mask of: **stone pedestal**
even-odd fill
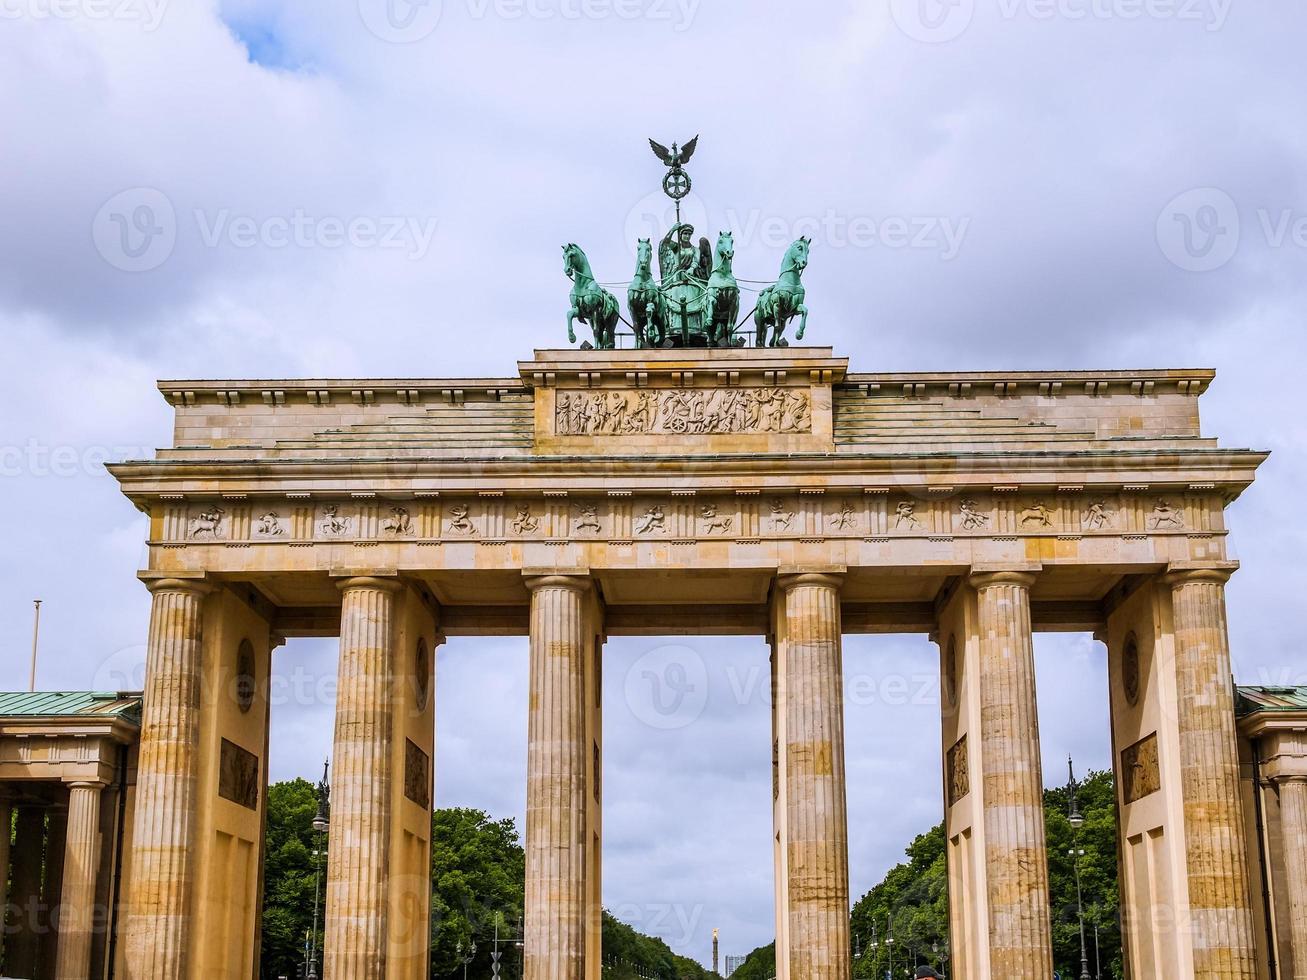
[[[600,910],[590,908],[594,890],[588,861],[598,856],[591,838],[598,832],[587,822],[591,784],[591,748],[587,743],[586,673],[596,631],[587,614],[591,584],[587,577],[555,575],[527,578],[532,597],[530,619],[530,692],[526,836],[525,980],[579,980],[598,975],[600,963],[587,963],[588,927]]]
[[[976,591],[979,641],[980,743],[983,778],[983,819],[985,836],[991,976],[998,977],[1052,977],[1053,970],[1043,790],[1029,591],[1036,577],[1028,572],[983,572],[970,577]]]
[[[845,771],[843,681],[840,602],[841,576],[826,574],[783,575],[777,582],[775,625],[778,808],[783,906],[778,909],[779,931],[784,937],[778,949],[778,976],[794,980],[839,980],[850,977],[848,843]]]
[[[1257,973],[1244,818],[1240,797],[1233,682],[1226,622],[1224,588],[1230,573],[1224,570],[1204,569],[1174,573],[1167,579],[1172,589],[1175,650],[1176,704],[1195,977],[1205,980],[1253,980]]]
[[[383,980],[387,972],[388,908],[393,766],[393,635],[395,597],[402,585],[396,580],[360,577],[338,583],[343,596],[332,777],[331,816],[324,938],[324,980]]]
[[[199,715],[201,706],[202,622],[204,598],[212,589],[203,582],[165,579],[150,584],[153,600],[149,633],[132,853],[131,902],[124,947],[128,975],[134,980],[180,980],[185,976],[190,937],[198,757]]]
[[[80,782],[71,784],[65,844],[61,898],[58,922],[58,946],[55,975],[58,980],[86,980],[89,971],[93,933],[96,924],[95,905],[97,871],[99,863],[99,833],[101,784],[97,782]]]

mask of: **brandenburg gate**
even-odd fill
[[[615,635],[742,634],[768,638],[774,687],[773,757],[778,976],[794,980],[850,977],[842,636],[857,633],[929,633],[941,650],[941,758],[951,890],[952,976],[972,980],[1052,977],[1049,895],[1032,637],[1036,630],[1094,632],[1108,648],[1113,757],[1118,781],[1125,936],[1133,977],[1255,978],[1258,971],[1223,591],[1232,573],[1224,511],[1253,481],[1264,454],[1223,448],[1199,430],[1199,399],[1214,377],[1205,370],[861,374],[826,347],[613,348],[590,350],[539,351],[505,378],[181,381],[159,385],[176,412],[174,442],[153,460],[112,466],[125,494],[151,519],[145,584],[153,594],[135,817],[128,853],[125,963],[135,980],[255,976],[268,742],[267,686],[273,650],[287,637],[340,637],[325,942],[326,980],[426,976],[436,646],[463,636],[529,636],[530,668],[525,965],[529,980],[596,980],[600,974],[604,640]]]

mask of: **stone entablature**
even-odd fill
[[[932,451],[1215,449],[1215,441],[1200,438],[1197,397],[1210,385],[1214,372],[1202,370],[1059,372],[848,374],[846,359],[833,357],[829,348],[716,350],[711,357],[684,351],[541,351],[521,364],[516,378],[203,381],[162,381],[160,389],[177,410],[173,445],[161,458],[189,458],[201,453],[225,459],[350,457],[513,458],[553,455],[812,453],[919,455],[926,436]]]
[[[1205,541],[1225,534],[1224,498],[1205,485],[1178,492],[1144,490],[1093,492],[1074,487],[1036,495],[1011,487],[982,492],[954,488],[835,487],[798,489],[674,490],[656,493],[641,490],[439,491],[415,491],[408,495],[336,494],[304,491],[279,494],[161,494],[160,518],[151,542],[167,546],[257,544],[261,545],[510,542],[602,543],[721,540],[745,543],[839,539],[873,542],[979,540],[1144,540],[1153,537]]]

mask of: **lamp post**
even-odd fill
[[[1067,852],[1072,860],[1076,885],[1079,925],[1081,960],[1081,969],[1080,980],[1092,980],[1088,963],[1084,909],[1079,864],[1086,851],[1076,845]],[[1079,808],[1077,798],[1079,786],[1075,778],[1073,760],[1069,755],[1068,759],[1069,781],[1068,785],[1069,805],[1068,820],[1078,839],[1079,832],[1085,824],[1085,819]]]
[[[321,846],[312,852],[315,862],[315,891],[313,923],[308,961],[306,968],[306,980],[317,980],[317,958],[320,911],[323,848]],[[325,840],[330,824],[330,809],[329,760],[325,760],[322,780],[317,785],[318,807],[311,825],[313,830]]]
[[[463,954],[463,945],[460,940],[456,947],[456,958],[463,964],[463,980],[467,980],[467,975],[468,967],[475,957],[477,951],[477,947],[474,940],[471,944],[470,949],[465,958]]]

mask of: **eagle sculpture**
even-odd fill
[[[697,147],[698,135],[681,147],[674,143],[671,150],[650,138],[649,142],[654,152],[665,165],[673,169],[679,169],[689,162]]]

